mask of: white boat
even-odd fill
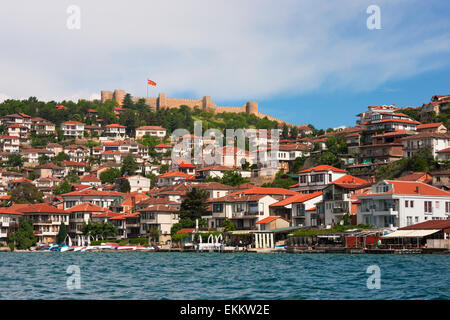
[[[120,246],[116,247],[116,250],[135,250],[138,248],[135,246]]]

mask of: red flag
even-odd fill
[[[156,86],[156,82],[153,81],[148,79],[148,85],[155,86]]]

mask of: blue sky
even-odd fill
[[[163,92],[172,97],[199,98],[207,94],[219,105],[241,105],[248,101],[258,101],[260,111],[296,124],[311,123],[320,128],[354,125],[357,113],[366,109],[369,104],[395,104],[399,106],[417,106],[428,101],[433,94],[450,94],[450,2],[435,0],[424,1],[414,0],[379,1],[353,0],[332,1],[292,0],[231,0],[113,1],[99,0],[55,1],[45,0],[36,3],[20,0],[3,4],[0,13],[0,35],[4,44],[0,53],[0,99],[36,96],[42,100],[87,99],[98,98],[100,90],[123,89],[135,96],[146,96],[146,77],[156,81],[159,86],[148,89],[151,97]],[[369,14],[365,11],[369,5],[379,5],[381,14],[381,30],[369,30],[365,24]],[[80,8],[80,29],[67,29],[68,7],[74,4]]]

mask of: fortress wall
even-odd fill
[[[158,97],[145,98],[146,104],[155,110],[158,108],[178,108],[182,105],[185,105],[192,109],[196,106],[203,110],[218,113],[224,112],[237,113],[246,112],[244,113],[253,114],[260,118],[266,117],[270,120],[288,124],[287,122],[265,114],[260,114],[258,111],[258,102],[254,101],[247,102],[247,103],[240,107],[218,106],[212,102],[210,96],[205,96],[200,99],[169,98],[168,99],[164,93],[160,93]],[[121,106],[125,94],[125,90],[106,91],[101,91],[101,97],[102,103],[109,99],[115,99]],[[136,103],[140,98],[136,97],[131,99]]]
[[[241,107],[231,107],[223,106],[219,106],[215,108],[216,113],[228,112],[233,113],[237,113],[246,112],[245,106]]]

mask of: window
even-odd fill
[[[432,213],[432,201],[424,201],[424,212],[427,213]]]
[[[414,202],[412,199],[410,202],[410,207],[413,208],[414,206]]]
[[[409,201],[407,199],[405,202],[405,206],[407,209]]]
[[[436,201],[435,204],[435,208],[437,208],[438,210],[439,206],[439,201]]]
[[[223,212],[223,204],[213,204],[213,212]]]
[[[412,223],[412,217],[410,216],[408,216],[406,217],[407,221],[407,226],[411,225]]]
[[[450,202],[445,202],[445,212],[448,213],[450,212]]]
[[[419,217],[416,216],[415,219],[415,223],[418,223],[419,221]]]

